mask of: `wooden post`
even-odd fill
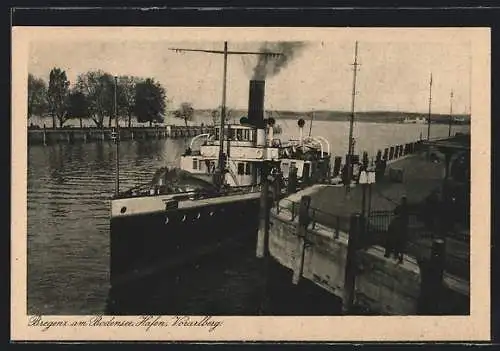
[[[291,194],[296,192],[297,184],[297,168],[295,167],[291,167],[289,173],[288,184],[287,189],[287,193],[290,194]]]
[[[298,224],[297,225],[297,231],[298,241],[295,260],[294,263],[292,282],[295,286],[298,284],[302,275],[303,271],[305,251],[307,227],[310,221],[309,214],[309,209],[311,200],[311,196],[302,196],[300,204]]]
[[[257,258],[262,258],[268,256],[268,245],[269,229],[270,213],[269,182],[267,178],[269,165],[265,161],[262,165],[261,176],[261,185],[260,208],[260,217],[257,242],[256,255]]]
[[[359,236],[361,228],[361,215],[358,213],[351,215],[350,226],[346,259],[345,269],[344,290],[342,309],[344,313],[349,313],[352,309],[354,303],[355,287],[355,281],[357,265],[356,253],[357,254]]]

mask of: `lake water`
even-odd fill
[[[28,146],[28,187],[27,191],[28,215],[28,312],[43,314],[96,314],[105,312],[109,283],[109,226],[108,222],[109,198],[114,190],[115,145],[110,142],[82,144],[63,144],[44,146]],[[199,304],[234,303],[236,311],[250,300],[254,301],[259,279],[255,262],[251,258],[254,251],[253,247],[246,252],[213,265],[205,265],[205,271],[190,268],[194,282],[178,288],[186,295],[193,294],[201,297],[193,300]],[[126,188],[149,181],[158,167],[176,165],[181,154],[185,149],[187,140],[139,140],[122,142],[120,147],[121,187]],[[420,135],[427,137],[427,125],[402,124],[356,123],[355,127],[356,149],[374,155],[377,149],[417,140]],[[319,121],[313,124],[312,135],[320,135],[328,139],[333,155],[345,155],[347,148],[348,123]],[[298,136],[298,128],[295,120],[279,121],[283,129],[281,139]],[[431,137],[448,136],[448,125],[432,125]],[[453,126],[453,133],[468,130],[468,126]],[[217,279],[210,279],[210,274],[220,273]],[[309,125],[305,124],[305,134],[309,134]],[[161,293],[156,297],[161,300]]]

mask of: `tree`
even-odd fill
[[[114,108],[114,77],[100,70],[95,71],[90,71],[78,76],[76,85],[78,90],[84,94],[88,103],[88,113],[90,117],[95,123],[98,128],[103,128],[104,118],[108,115],[110,126]]]
[[[188,121],[192,120],[192,119],[194,115],[194,109],[191,103],[187,102],[182,102],[179,108],[179,109],[174,112],[174,116],[177,118],[182,118],[184,121],[186,126],[188,125]]]
[[[75,89],[74,89],[68,94],[67,102],[66,106],[69,118],[79,118],[80,122],[80,128],[83,128],[83,123],[82,118],[88,118],[89,113],[88,102],[86,96],[81,92]]]
[[[57,127],[56,126],[56,117],[59,122],[59,127],[62,127],[64,123],[67,119],[66,102],[69,90],[69,85],[70,83],[67,78],[65,71],[58,68],[53,68],[50,73],[49,83],[47,96],[48,106],[50,112],[53,120],[53,128]]]
[[[47,86],[44,80],[40,78],[38,78],[31,74],[28,74],[28,119],[35,115],[39,116],[44,115],[47,111]]]
[[[134,112],[137,117],[138,122],[149,122],[151,126],[154,121],[158,122],[162,122],[166,106],[166,92],[160,83],[151,78],[147,78],[147,79],[136,84],[135,89],[135,103]]]
[[[117,108],[118,110],[118,115],[126,116],[128,120],[128,127],[131,127],[131,121],[134,114],[135,106],[136,84],[142,81],[141,78],[130,76],[122,76],[118,78],[118,98],[117,96],[118,104]]]

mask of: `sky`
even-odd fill
[[[453,89],[453,113],[468,113],[470,108],[471,50],[470,42],[457,36],[452,40],[427,42],[398,40],[376,41],[363,40],[362,36],[350,39],[306,41],[277,75],[266,78],[266,90],[265,105],[268,110],[284,110],[307,111],[312,109],[350,111],[352,98],[354,47],[357,39],[359,69],[357,76],[355,111],[384,111],[428,112],[429,82],[431,71],[433,76],[432,95],[432,112],[448,114],[450,110],[450,93]],[[71,83],[75,82],[78,75],[89,70],[101,69],[113,75],[131,75],[154,78],[162,84],[166,90],[170,108],[176,108],[181,102],[191,102],[197,109],[214,108],[221,104],[222,92],[223,55],[190,52],[178,53],[168,48],[223,49],[223,41],[169,41],[162,38],[144,41],[124,38],[107,39],[105,33],[97,38],[73,41],[37,38],[31,41],[29,48],[28,71],[48,81],[49,72],[54,66],[64,69]],[[248,84],[257,61],[256,56],[228,55],[227,106],[231,108],[248,108]],[[228,50],[257,51],[263,45],[264,41],[228,41]]]

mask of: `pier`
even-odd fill
[[[28,145],[48,145],[58,143],[82,143],[93,142],[112,141],[112,134],[115,128],[95,128],[97,127],[81,128],[70,127],[66,128],[58,128],[54,129],[46,128],[28,128]],[[167,125],[169,126],[137,127],[119,127],[118,130],[120,140],[129,140],[177,138],[186,138],[205,133],[213,133],[213,127],[209,126],[189,126]]]
[[[465,175],[456,170],[464,155],[468,157],[470,150],[470,135],[457,135],[446,139],[419,141],[414,147],[398,146],[386,148],[387,168],[374,184],[353,184],[348,192],[342,184],[319,184],[306,186],[274,203],[270,211],[267,257],[275,264],[289,270],[289,289],[295,289],[305,282],[342,300],[344,314],[423,315],[469,315],[470,293],[470,278],[469,171],[464,167]],[[394,227],[397,212],[404,200],[407,205],[407,227]],[[392,237],[399,241],[400,260],[390,254]],[[430,208],[429,198],[438,194],[440,201],[437,207]],[[434,222],[429,224],[429,211],[434,211]]]

